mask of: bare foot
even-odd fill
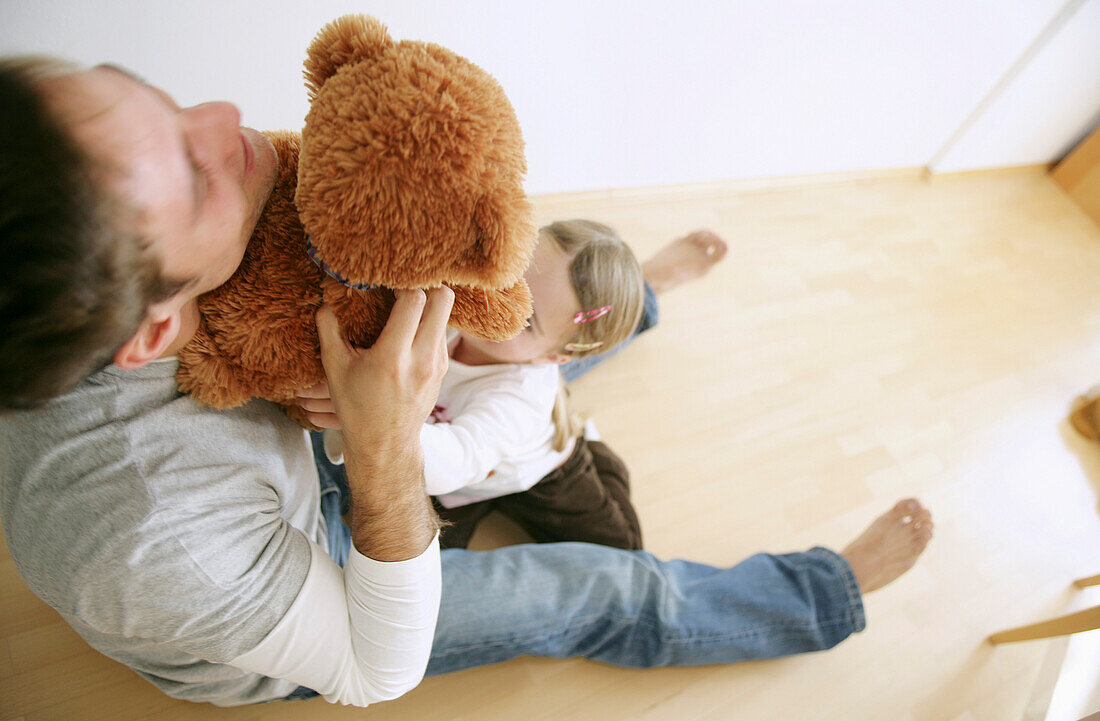
[[[663,293],[685,282],[699,278],[724,257],[728,249],[727,243],[711,230],[698,230],[669,243],[642,264],[643,275],[657,294]]]
[[[934,525],[929,511],[915,499],[906,499],[899,502],[890,510],[879,517],[854,541],[841,552],[851,565],[861,591],[867,593],[878,589],[895,580],[912,567],[931,539]]]
[[[1086,395],[1078,396],[1073,402],[1069,419],[1071,426],[1083,437],[1089,440],[1096,441],[1100,440],[1100,398],[1095,389],[1091,389]]]

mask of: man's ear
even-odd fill
[[[125,369],[134,369],[139,368],[162,356],[179,335],[181,327],[181,314],[179,310],[169,312],[152,312],[142,323],[138,330],[116,353],[113,359],[114,364]]]

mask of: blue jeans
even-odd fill
[[[848,562],[824,547],[784,555],[758,554],[728,569],[686,561],[662,561],[645,551],[629,551],[585,543],[521,544],[485,552],[451,549],[442,552],[443,588],[441,607],[427,675],[436,675],[504,661],[518,656],[583,657],[625,667],[714,664],[778,657],[830,648],[866,626],[861,595]],[[320,448],[320,433],[312,436],[323,487],[338,487],[340,500],[348,493],[343,467],[330,464]],[[322,497],[322,509],[329,527],[330,544],[339,537],[344,560],[350,547],[350,533],[335,504]],[[302,686],[287,699],[314,697],[312,690]]]
[[[310,437],[321,490],[320,505],[322,515],[326,522],[328,541],[327,553],[342,567],[346,564],[349,556],[351,541],[350,529],[341,516],[347,512],[350,501],[350,494],[346,473],[342,465],[336,465],[329,462],[323,448],[323,435],[319,432],[311,432]]]
[[[861,595],[847,560],[824,548],[783,555],[758,554],[731,568],[722,569],[687,561],[661,561],[646,551],[626,551],[590,543],[524,544],[483,552],[455,549],[443,550],[443,596],[427,675],[435,675],[500,662],[520,656],[581,657],[632,668],[723,663],[770,658],[830,648],[865,626]]]

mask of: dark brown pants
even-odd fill
[[[621,459],[602,442],[578,439],[573,452],[565,462],[529,490],[450,509],[433,500],[440,517],[451,524],[441,531],[442,548],[465,548],[480,521],[494,509],[513,519],[537,542],[582,541],[634,550],[642,548],[641,529],[629,496],[629,474]]]

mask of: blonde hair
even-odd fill
[[[644,304],[644,281],[641,266],[629,248],[611,227],[591,220],[576,219],[555,222],[540,229],[540,239],[552,239],[570,260],[570,281],[583,313],[609,307],[605,314],[589,321],[575,324],[573,335],[564,342],[561,352],[578,359],[608,351],[631,337],[640,322]],[[563,450],[570,439],[579,435],[583,429],[583,420],[569,408],[568,393],[563,383],[560,388],[553,412],[555,431],[553,446],[555,450]]]

